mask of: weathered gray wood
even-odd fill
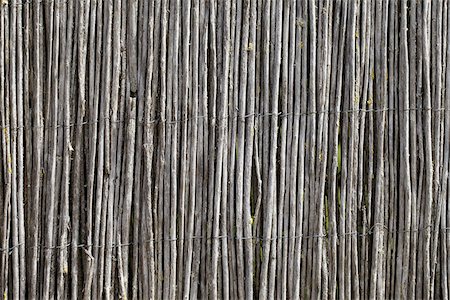
[[[383,201],[384,165],[382,162],[384,142],[384,132],[385,112],[382,111],[375,116],[376,128],[380,129],[378,136],[376,148],[376,168],[375,202],[374,223],[373,250],[372,261],[373,267],[376,272],[372,272],[370,283],[370,299],[375,299],[377,295],[384,294],[384,279],[382,275],[383,251],[384,246],[382,241],[383,237],[384,216]],[[375,73],[376,84],[374,104],[380,109],[384,109],[386,104],[385,80],[386,74],[386,58],[385,54],[386,48],[385,38],[383,36],[383,29],[387,24],[387,17],[384,22],[382,17],[386,15],[387,10],[385,6],[387,2],[376,1],[375,24],[375,42],[380,45],[375,52]]]
[[[400,108],[404,110],[402,114],[402,124],[403,130],[401,134],[400,164],[404,167],[401,170],[402,183],[401,184],[403,191],[405,212],[404,223],[403,227],[406,233],[404,236],[402,253],[401,256],[404,261],[401,262],[402,266],[397,265],[397,267],[402,274],[401,280],[399,275],[397,279],[401,284],[401,292],[399,291],[400,285],[396,286],[396,297],[407,298],[407,291],[409,264],[408,259],[410,255],[410,236],[409,232],[411,229],[411,199],[412,195],[411,182],[411,169],[409,160],[410,154],[410,140],[408,135],[410,122],[410,112],[408,109],[410,108],[409,97],[409,84],[408,80],[409,76],[409,60],[407,38],[407,8],[406,3],[401,3],[400,48],[400,76],[399,80],[400,88]]]
[[[179,202],[178,213],[179,217],[178,234],[179,238],[177,247],[178,249],[178,263],[177,267],[178,271],[177,282],[181,284],[178,285],[178,298],[181,298],[183,289],[182,283],[184,276],[184,255],[186,215],[189,196],[189,185],[188,174],[189,170],[188,153],[188,135],[189,101],[192,99],[189,94],[190,90],[191,76],[189,68],[190,64],[191,14],[191,0],[181,3],[181,36],[182,49],[181,64],[181,75],[182,81],[180,91],[181,104],[180,115],[180,119],[182,128],[181,139],[181,152],[180,173]],[[151,76],[151,72],[149,72],[148,76]]]
[[[296,60],[299,65],[298,72],[302,74],[301,78],[301,86],[299,85],[296,90],[301,102],[300,111],[300,126],[299,149],[298,169],[299,171],[297,198],[300,203],[297,213],[296,235],[297,239],[295,249],[295,257],[296,267],[294,273],[295,283],[294,281],[293,297],[303,297],[301,286],[300,275],[304,267],[301,263],[303,259],[304,255],[302,255],[302,244],[304,240],[302,237],[303,231],[305,189],[305,185],[306,167],[305,169],[306,135],[307,107],[307,82],[308,63],[307,56],[308,44],[307,33],[308,27],[306,22],[307,14],[307,7],[305,1],[298,11],[298,26],[300,26],[300,32],[299,45],[301,52]]]
[[[59,229],[59,234],[60,238],[58,243],[65,246],[68,242],[69,207],[70,183],[70,158],[72,148],[70,134],[70,123],[71,123],[69,91],[70,91],[69,77],[70,73],[66,67],[70,65],[70,57],[72,46],[72,40],[70,34],[72,27],[68,13],[69,11],[67,4],[61,6],[62,14],[62,19],[66,18],[67,22],[61,28],[60,37],[62,44],[60,59],[61,63],[59,67],[60,77],[62,81],[59,99],[64,98],[61,104],[63,112],[63,160],[61,184],[60,224]],[[57,275],[57,285],[56,296],[60,298],[66,297],[64,287],[66,278],[69,270],[68,263],[68,255],[67,248],[63,247],[58,251],[58,259],[59,265]],[[89,209],[90,213],[93,210]]]
[[[280,177],[278,191],[279,195],[278,199],[279,203],[277,214],[278,214],[277,226],[281,236],[285,232],[284,228],[288,220],[285,220],[284,216],[287,215],[287,210],[286,179],[286,165],[287,132],[287,116],[281,117],[280,132]],[[287,114],[288,98],[288,64],[289,42],[288,38],[289,34],[289,25],[290,5],[289,1],[283,1],[282,43],[281,66],[280,101],[280,110],[282,114]],[[283,254],[278,261],[277,259],[277,298],[286,298],[286,269],[287,257]],[[284,250],[287,246],[288,242],[282,243],[278,242],[277,245],[277,253],[284,253]]]
[[[287,149],[290,151],[288,156],[291,162],[286,171],[288,180],[286,191],[287,199],[289,207],[288,211],[289,219],[288,227],[287,231],[289,236],[295,236],[296,226],[296,207],[295,194],[293,191],[297,181],[296,175],[297,171],[298,143],[299,121],[299,117],[295,115],[295,111],[299,114],[299,104],[296,98],[295,92],[296,86],[295,77],[297,70],[295,65],[297,60],[297,54],[300,50],[296,16],[298,7],[296,1],[291,1],[290,6],[290,23],[289,27],[290,33],[289,66],[288,99],[287,112],[294,113],[288,117],[288,134]],[[285,291],[286,297],[293,298],[293,275],[294,267],[286,265],[283,267],[287,268],[286,283],[287,286]],[[294,261],[295,257],[294,255],[295,239],[291,239],[285,247],[285,253],[286,261]]]
[[[94,226],[97,218],[93,213],[100,209],[101,201],[95,201],[95,197],[96,193],[94,183],[96,172],[95,170],[98,162],[96,161],[97,155],[97,150],[98,122],[94,122],[90,124],[89,133],[89,145],[88,166],[87,177],[88,175],[87,186],[87,190],[86,194],[88,215],[86,219],[87,232],[86,241],[87,245],[86,250],[90,256],[89,267],[86,267],[87,271],[84,290],[84,299],[88,299],[92,294],[92,287],[98,281],[94,279],[96,261],[94,255],[98,250],[92,247],[94,237],[98,229],[98,225]],[[98,110],[99,106],[99,91],[100,65],[96,59],[100,55],[101,47],[100,43],[96,43],[96,35],[95,30],[99,28],[98,34],[101,38],[102,33],[100,20],[97,16],[97,11],[101,12],[101,7],[94,4],[91,8],[90,19],[89,40],[89,55],[88,59],[89,69],[89,109],[89,120],[99,120],[99,114]],[[97,295],[94,287],[94,294]],[[94,210],[94,204],[96,208]]]
[[[214,206],[212,238],[212,270],[211,297],[214,299],[218,298],[219,291],[218,290],[217,276],[218,271],[219,239],[217,238],[219,235],[219,228],[221,205],[222,200],[221,197],[222,188],[223,164],[225,151],[224,146],[226,134],[225,127],[227,123],[228,89],[228,77],[230,61],[230,33],[229,24],[225,23],[224,34],[225,42],[223,52],[223,77],[220,85],[221,95],[221,99],[218,106],[218,110],[217,114],[218,118],[218,139],[216,163],[215,181],[214,200]],[[229,19],[230,9],[230,5],[229,1],[224,2],[225,8],[225,14]],[[211,21],[214,29],[216,24],[213,16]],[[213,34],[213,42],[215,42],[214,36]],[[223,280],[228,280],[228,277]]]
[[[58,101],[58,97],[56,79],[58,76],[58,68],[51,65],[59,60],[59,30],[55,30],[52,26],[59,27],[59,9],[56,9],[54,14],[53,11],[53,5],[51,5],[50,12],[54,20],[51,21],[50,35],[53,43],[54,43],[53,51],[48,52],[51,58],[49,79],[51,90],[48,91],[48,101],[50,116],[50,130],[51,134],[49,138],[49,146],[47,150],[49,157],[49,177],[47,191],[48,195],[46,209],[46,221],[47,225],[46,230],[45,243],[48,248],[44,252],[44,277],[43,279],[45,283],[43,287],[42,297],[46,298],[50,297],[50,282],[52,263],[53,231],[54,230],[56,182],[56,153],[57,143]]]
[[[445,264],[442,279],[442,289],[444,290],[443,297],[448,297],[450,278],[449,274],[450,270],[450,261],[448,258],[448,246],[450,243],[450,235],[448,230],[444,230],[450,223],[450,206],[444,202],[442,204],[442,216],[441,220],[442,236],[444,236],[442,242],[442,256],[444,260],[443,264]],[[450,147],[447,139],[444,143],[444,168],[443,172],[445,181],[442,194],[443,198],[446,192],[448,197],[449,184],[448,174],[449,163],[448,161],[449,151],[448,147]],[[450,94],[447,90],[444,95],[445,121],[445,136],[449,135],[450,116],[449,114]],[[450,65],[449,61],[450,57],[450,46],[447,41],[446,52],[444,55],[446,61],[445,78],[445,86],[450,85]],[[447,23],[444,18],[444,24],[446,24],[447,34],[447,40],[450,33],[450,20],[447,9],[448,9],[448,3],[444,3],[444,11],[447,12]]]
[[[423,270],[424,274],[423,287],[424,298],[430,299],[431,295],[431,278],[430,247],[432,218],[433,190],[432,142],[432,131],[431,108],[432,102],[431,98],[430,67],[430,61],[429,57],[430,49],[428,31],[429,17],[430,19],[429,11],[431,4],[429,1],[424,1],[423,20],[423,42],[422,46],[423,62],[423,68],[424,72],[423,77],[424,82],[423,86],[424,108],[425,108],[424,115],[425,159],[425,179],[424,220],[425,234],[424,238],[423,251],[424,262],[423,263]]]
[[[276,216],[274,221],[273,219],[276,213],[274,206],[277,194],[276,187],[276,165],[278,130],[278,107],[279,85],[281,54],[281,46],[282,32],[281,28],[282,14],[283,10],[281,4],[274,13],[276,17],[276,35],[274,43],[276,49],[274,53],[275,58],[273,67],[274,79],[272,82],[272,97],[270,102],[271,106],[270,129],[270,152],[268,181],[265,216],[264,217],[266,221],[263,227],[263,246],[261,277],[259,297],[263,299],[267,297],[271,297],[274,291],[273,286],[268,286],[268,278],[275,278],[272,269],[268,276],[269,262],[274,263],[273,255],[271,255],[271,246],[275,246],[277,241],[270,238],[277,235],[272,235],[273,231],[272,227],[276,228]],[[265,93],[270,93],[267,89]],[[265,72],[270,71],[266,68]]]
[[[328,123],[328,115],[323,112],[328,108],[329,78],[329,36],[328,31],[329,17],[332,13],[329,1],[323,1],[319,7],[319,11],[322,11],[319,18],[319,33],[321,42],[318,54],[319,60],[323,62],[318,78],[318,105],[317,109],[318,113],[317,128],[317,152],[318,158],[316,166],[317,173],[316,180],[315,196],[317,201],[315,209],[317,212],[317,218],[313,227],[315,232],[320,236],[315,240],[314,251],[314,255],[315,267],[313,271],[313,297],[319,297],[322,293],[326,295],[328,294],[327,286],[328,276],[325,271],[328,265],[322,265],[324,252],[323,246],[325,241],[321,236],[324,235],[325,207],[325,178],[328,154],[328,132],[328,126],[325,125]],[[324,271],[326,276],[322,277]]]
[[[449,24],[448,1],[348,0],[331,1],[269,0],[222,1],[85,1],[2,1],[0,5],[0,163],[0,289],[4,298],[125,298],[129,299],[250,298],[347,298],[448,298],[450,284],[448,255],[450,214],[448,202],[449,136]]]
[[[417,217],[417,228],[423,228],[423,217],[424,215],[423,204],[424,195],[423,190],[425,182],[423,178],[425,173],[424,166],[425,162],[424,155],[424,147],[423,124],[424,114],[417,114],[417,126],[421,133],[422,134],[418,134],[418,154],[419,162],[417,202],[417,206],[419,213]],[[417,27],[417,36],[416,40],[417,44],[417,91],[416,89],[417,97],[417,107],[423,108],[423,59],[422,55],[423,51],[423,6],[423,2],[417,2],[416,10],[417,12],[417,23],[422,25]],[[417,258],[417,264],[413,271],[411,279],[416,280],[418,288],[411,288],[411,292],[412,296],[422,298],[422,291],[421,287],[423,282],[423,260],[424,256],[422,255],[423,245],[423,237],[425,232],[421,231],[422,232],[417,232],[416,237],[418,241],[417,250],[418,253]]]
[[[191,44],[192,48],[192,83],[189,85],[192,89],[192,98],[190,111],[191,113],[187,116],[192,119],[192,125],[190,135],[191,140],[189,157],[191,161],[190,164],[189,175],[190,179],[189,184],[189,200],[186,215],[187,215],[186,236],[188,237],[186,240],[186,257],[184,269],[184,278],[182,298],[187,299],[189,298],[191,286],[191,274],[193,259],[193,251],[194,247],[192,238],[188,238],[194,236],[194,215],[196,207],[196,190],[197,186],[195,178],[195,175],[197,171],[197,152],[198,120],[196,117],[198,114],[199,92],[199,76],[198,72],[199,64],[198,56],[199,50],[199,5],[197,1],[194,0],[192,10],[192,40]]]

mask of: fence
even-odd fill
[[[0,288],[5,299],[127,298],[136,299],[319,299],[449,298],[450,204],[448,200],[450,140],[450,31],[449,1],[345,0],[236,0],[132,0],[128,1],[0,0],[0,160]]]

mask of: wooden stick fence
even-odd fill
[[[207,0],[0,0],[0,288],[4,299],[320,299],[449,299],[450,282],[450,208],[449,195],[450,115],[450,9],[448,0]]]

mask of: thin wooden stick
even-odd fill
[[[55,204],[56,168],[56,158],[57,136],[57,130],[56,126],[58,121],[58,104],[57,83],[51,85],[52,89],[49,94],[49,101],[51,104],[51,125],[53,128],[50,139],[50,143],[48,151],[50,158],[50,176],[47,190],[48,194],[47,213],[46,220],[47,226],[45,242],[48,247],[44,253],[44,284],[42,297],[46,298],[50,297],[50,281],[52,262],[52,256],[51,249],[53,246],[53,232],[55,212]],[[52,55],[51,62],[57,62],[59,58],[59,30],[55,30],[51,27],[51,32],[53,43],[55,44],[53,53],[52,50],[49,55]],[[58,68],[53,67],[50,77],[52,83],[58,77]],[[59,25],[59,9],[56,9],[54,16],[54,25],[57,29]],[[53,15],[53,6],[50,11]]]
[[[412,195],[411,182],[411,169],[409,161],[410,151],[410,143],[408,133],[410,130],[409,125],[410,123],[409,114],[406,110],[402,117],[404,129],[402,134],[401,145],[401,160],[403,167],[403,182],[405,210],[405,217],[404,230],[411,230],[411,199]],[[409,87],[408,83],[409,73],[409,61],[407,41],[407,8],[406,3],[402,3],[401,6],[400,53],[400,76],[399,80],[400,86],[400,103],[402,103],[404,109],[410,107],[409,98]],[[410,255],[410,234],[405,234],[403,242],[403,251],[402,256],[403,260],[401,269],[402,275],[402,280],[398,280],[402,282],[402,286],[401,295],[397,294],[398,297],[406,297],[407,293],[407,285],[409,269],[409,263],[407,259]]]
[[[17,21],[16,11],[13,10],[6,20],[6,24],[10,24],[9,39],[9,48],[7,44],[6,54],[9,58],[9,67],[9,77],[13,80],[7,83],[9,90],[9,94],[6,98],[6,107],[8,123],[14,128],[17,127],[17,90],[16,71],[17,67],[16,62],[16,19]],[[7,140],[7,157],[8,171],[10,179],[11,191],[10,205],[11,217],[10,225],[11,231],[11,240],[13,244],[18,244],[18,238],[17,193],[17,178],[16,174],[17,170],[17,131],[13,130],[9,132],[9,137]],[[20,269],[18,249],[13,249],[11,263],[12,280],[11,284],[12,294],[13,298],[18,298],[20,294],[20,286],[19,275]]]
[[[384,289],[383,284],[385,278],[376,276],[381,273],[383,257],[382,255],[383,243],[382,245],[383,234],[382,227],[384,218],[382,198],[383,190],[384,165],[382,162],[384,142],[384,130],[385,114],[381,113],[376,116],[376,127],[382,130],[378,134],[376,149],[376,172],[375,203],[374,224],[377,224],[374,228],[375,232],[373,239],[373,253],[372,260],[373,268],[378,271],[371,274],[369,299],[374,299],[380,294],[384,294]],[[377,100],[374,100],[378,107],[385,107],[385,88],[383,71],[385,72],[386,65],[385,48],[385,43],[382,36],[383,21],[382,17],[387,9],[383,8],[383,4],[380,0],[376,2],[375,35],[375,43],[380,43],[381,45],[375,53],[375,77],[377,81],[375,95]]]
[[[218,138],[215,178],[214,205],[214,219],[212,236],[219,236],[219,227],[221,204],[222,177],[224,149],[224,143],[226,134],[225,130],[228,94],[227,95],[228,88],[229,56],[229,25],[225,23],[224,33],[226,41],[224,48],[224,55],[223,53],[224,65],[223,74],[224,78],[222,79],[220,88],[222,93],[222,98],[218,110],[219,119],[218,124],[219,133]],[[219,253],[218,248],[219,244],[219,240],[213,238],[212,245],[212,271],[213,277],[211,285],[211,296],[213,299],[218,298],[217,281],[218,265],[218,257]],[[227,0],[225,3],[225,14],[229,15],[229,8],[230,4]],[[215,26],[214,12],[212,12],[212,19],[211,21],[214,28]]]
[[[426,227],[423,248],[424,261],[423,265],[424,277],[424,281],[423,285],[424,291],[424,297],[428,299],[431,297],[431,275],[430,248],[431,232],[432,202],[433,204],[432,197],[433,186],[432,182],[433,174],[432,159],[431,110],[424,111],[425,151],[425,203],[424,211],[425,215],[424,224]],[[429,18],[428,11],[431,4],[428,0],[424,2],[423,21],[424,28],[423,37],[423,66],[424,74],[423,78],[424,82],[423,86],[424,90],[424,107],[431,107],[430,67],[429,55],[429,41],[427,29]]]
[[[191,137],[192,143],[190,147],[190,153],[189,155],[191,160],[189,174],[190,179],[189,194],[189,202],[187,212],[187,223],[186,236],[193,236],[194,232],[194,214],[196,206],[196,190],[197,184],[194,176],[197,171],[197,137],[198,133],[197,128],[198,121],[195,117],[192,122]],[[199,3],[194,1],[192,17],[193,15],[192,44],[192,81],[191,85],[192,89],[192,101],[191,116],[196,116],[198,113],[199,91],[198,87],[199,77],[198,72],[199,62],[198,58],[199,48]],[[189,298],[190,292],[192,263],[193,257],[193,239],[187,239],[186,252],[186,260],[184,268],[185,272],[184,276],[183,297],[185,299]]]
[[[182,283],[184,276],[184,249],[185,225],[187,201],[189,198],[188,169],[189,171],[187,156],[188,158],[188,122],[187,120],[189,116],[188,105],[190,99],[189,92],[191,78],[189,70],[190,55],[191,23],[191,1],[189,0],[183,2],[181,6],[182,14],[181,12],[182,25],[181,29],[182,39],[182,54],[181,75],[183,79],[180,90],[181,94],[181,114],[180,118],[185,121],[182,122],[181,145],[180,185],[179,190],[180,197],[179,202],[179,223],[178,230],[179,236],[178,247],[178,263],[177,267],[178,271],[177,282]],[[183,289],[183,285],[178,285],[178,294],[180,299]]]
[[[259,297],[264,299],[273,292],[268,286],[268,278],[275,278],[267,276],[269,265],[269,258],[271,245],[275,245],[275,242],[266,241],[272,237],[272,221],[274,213],[274,204],[276,192],[275,183],[276,185],[276,153],[278,133],[278,116],[277,118],[278,108],[279,85],[281,54],[281,31],[282,9],[280,7],[276,12],[276,19],[278,26],[277,26],[275,43],[276,47],[275,57],[272,86],[273,91],[271,112],[272,112],[270,132],[270,152],[269,169],[268,186],[266,203],[265,217],[266,223],[264,223],[263,236],[266,240],[263,244],[262,264]]]
[[[282,118],[280,126],[280,169],[279,192],[278,221],[278,232],[284,232],[284,226],[286,226],[286,221],[283,216],[287,214],[286,202],[288,201],[285,193],[286,187],[286,158],[287,136],[287,118]],[[282,113],[287,112],[288,98],[288,57],[289,43],[288,39],[289,33],[289,25],[290,5],[289,1],[283,1],[283,12],[282,35],[281,79],[280,96],[281,107],[280,109]],[[277,298],[286,298],[286,269],[287,257],[283,256],[277,263]],[[287,243],[277,243],[277,253],[283,253],[284,249],[287,245]]]
[[[40,20],[40,5],[38,0],[33,1],[33,8],[34,36],[33,44],[35,49],[34,54],[34,72],[35,76],[34,93],[35,100],[34,107],[34,124],[35,128],[33,142],[33,179],[32,184],[33,190],[32,192],[33,196],[30,207],[30,212],[31,220],[29,224],[30,228],[30,236],[32,240],[31,245],[34,246],[31,256],[30,278],[28,290],[31,299],[36,299],[37,295],[38,258],[39,256],[38,246],[39,242],[39,217],[40,197],[41,171],[42,135],[42,116],[41,110],[42,102],[41,83],[42,85],[41,74],[42,63],[41,60],[42,50]]]

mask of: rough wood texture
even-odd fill
[[[3,299],[327,299],[448,299],[450,291],[450,205],[449,196],[450,140],[450,7],[447,0],[221,0],[77,0],[0,0],[0,291]]]

